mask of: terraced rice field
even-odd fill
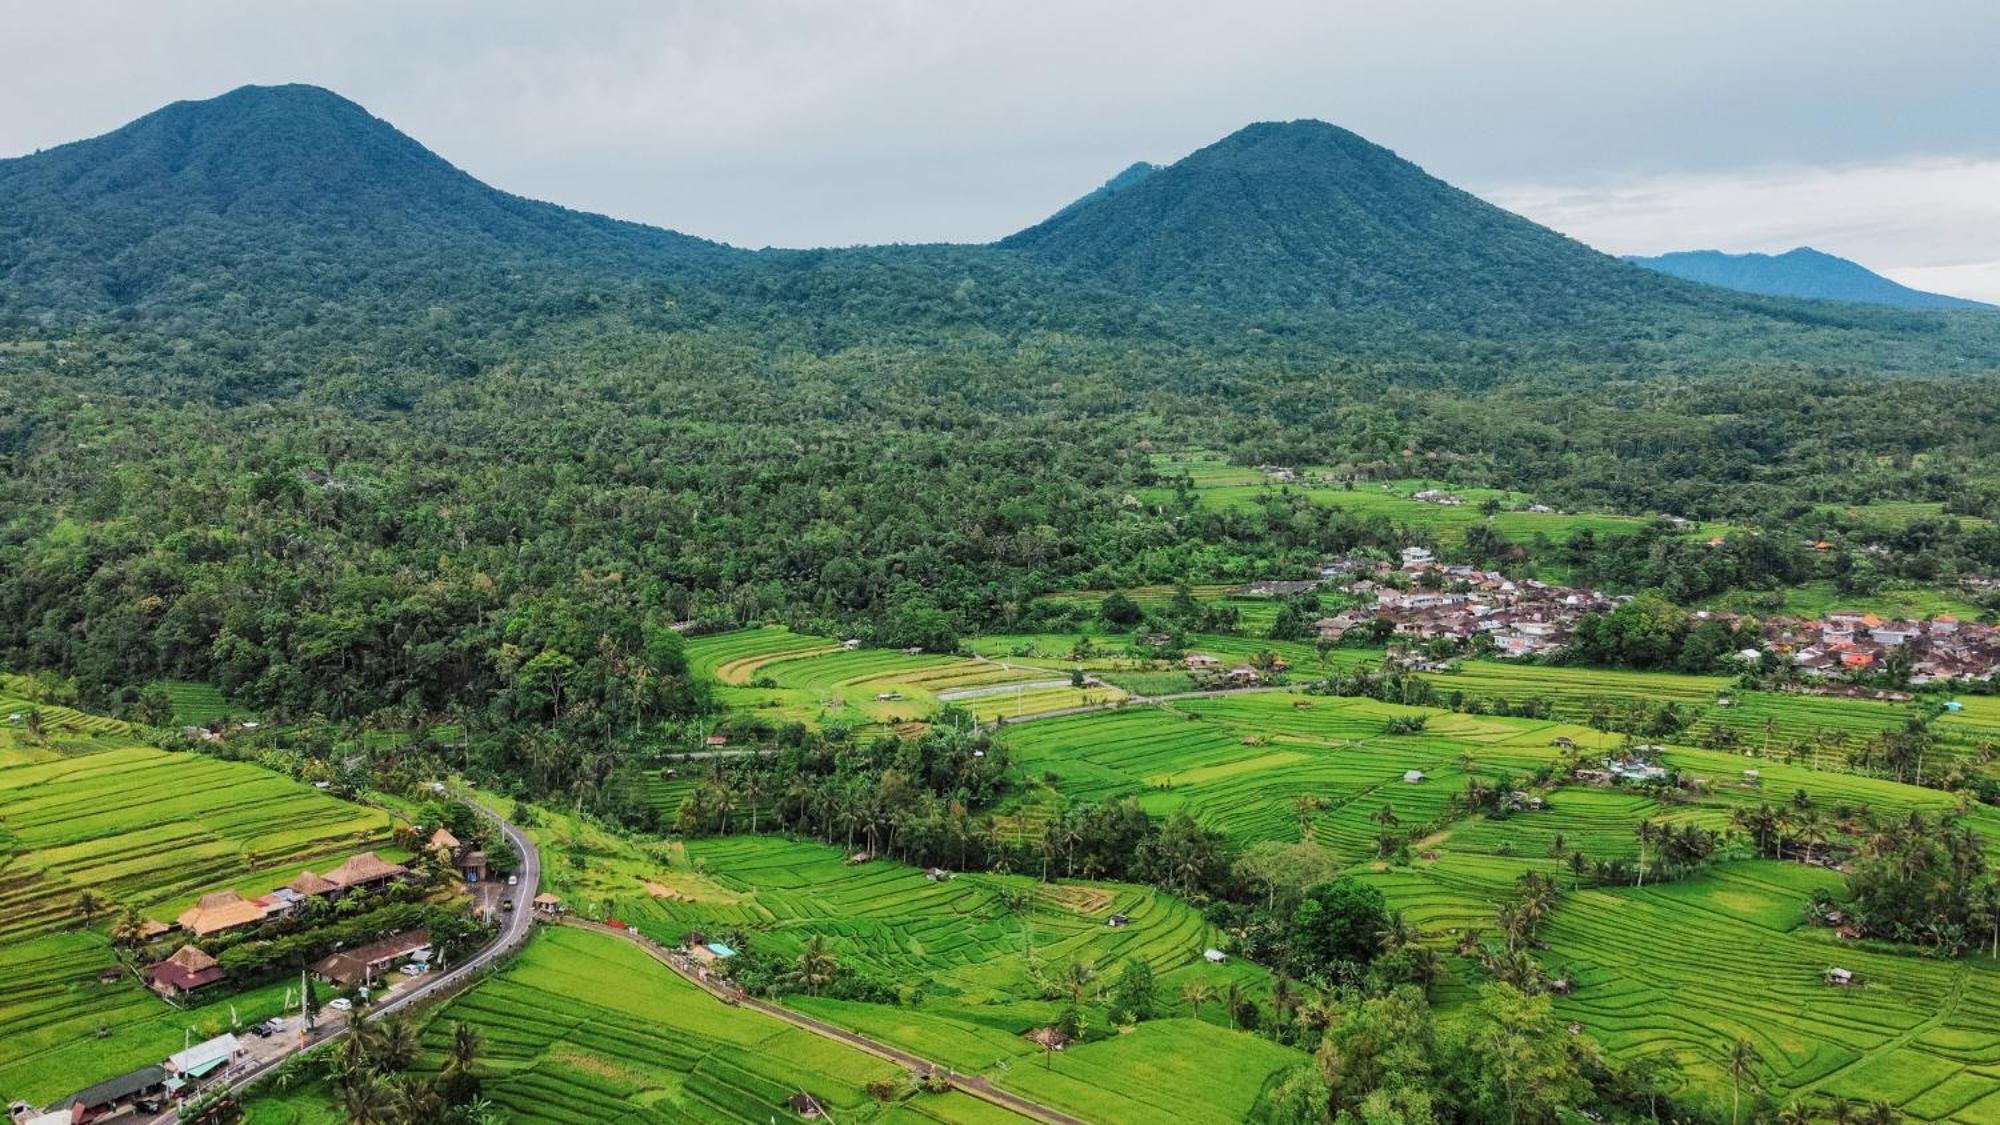
[[[1595,709],[1607,708],[1614,712],[1638,703],[1677,702],[1683,709],[1697,711],[1708,706],[1732,683],[1730,677],[1526,665],[1497,661],[1469,660],[1451,672],[1424,675],[1441,693],[1461,692],[1468,697],[1486,700],[1505,699],[1511,706],[1532,700],[1547,700],[1556,715],[1573,720],[1587,719]]]
[[[357,851],[388,845],[389,815],[347,804],[257,767],[190,754],[165,752],[134,742],[122,722],[44,706],[45,744],[36,746],[17,725],[0,735],[0,973],[20,971],[20,987],[0,988],[0,1091],[53,1098],[115,1072],[100,1063],[129,1057],[128,1067],[158,1058],[153,1043],[182,1035],[177,1023],[166,1037],[154,1023],[172,1011],[131,978],[101,986],[95,976],[115,964],[104,930],[119,907],[138,904],[150,917],[169,921],[202,893],[231,887],[252,895],[284,883],[306,865],[334,863]],[[107,904],[83,933],[76,905],[86,889]],[[94,1037],[100,1025],[115,1029],[106,1040]],[[0,715],[15,706],[0,699]]]
[[[1104,1056],[1103,1066],[1117,1066],[1131,1049],[1124,1036],[1101,1052],[1093,1041],[1064,1052],[1050,1077],[1022,1032],[1052,1022],[1058,1005],[1043,999],[1034,974],[1083,960],[1107,977],[1129,956],[1144,960],[1158,973],[1163,998],[1195,979],[1221,987],[1234,980],[1254,995],[1269,994],[1269,976],[1245,962],[1210,966],[1199,954],[1221,940],[1198,913],[1178,900],[1137,886],[1091,883],[1046,885],[1021,875],[966,874],[932,883],[920,870],[886,861],[849,865],[843,849],[766,837],[716,838],[649,852],[569,820],[536,829],[550,855],[573,849],[588,857],[580,869],[559,861],[551,864],[559,894],[596,912],[607,902],[617,918],[660,940],[675,944],[687,930],[728,935],[752,948],[789,959],[814,936],[825,937],[843,965],[896,986],[908,999],[896,1006],[793,997],[798,1008],[996,1082],[1097,1120],[1138,1120],[1158,1112],[1161,1105],[1199,1101],[1195,1061],[1174,1055],[1189,1037],[1240,1062],[1235,1091],[1209,1111],[1186,1110],[1189,1120],[1241,1120],[1270,1075],[1303,1057],[1245,1034],[1177,1018],[1140,1026],[1140,1040],[1164,1077],[1160,1089],[1099,1088],[1096,1080],[1065,1079],[1069,1060]],[[1113,912],[1132,919],[1124,928],[1106,925]],[[1026,911],[1008,908],[1013,894],[1025,895]],[[1164,1076],[1182,1074],[1178,1090]]]
[[[203,726],[213,721],[245,715],[241,709],[232,708],[215,685],[197,681],[162,681],[157,685],[165,690],[173,705],[173,723],[177,726],[195,725]]]
[[[825,1102],[834,1120],[980,1122],[1013,1118],[961,1093],[921,1094],[894,1106],[877,1105],[865,1091],[870,1082],[899,1080],[905,1072],[897,1065],[751,1011],[718,1003],[624,940],[576,930],[544,930],[500,975],[454,1001],[426,1029],[431,1066],[439,1065],[456,1021],[473,1025],[485,1039],[484,1092],[514,1123],[566,1123],[582,1120],[641,1122],[726,1121],[757,1125],[790,1114],[786,1101],[801,1090]]]
[[[1434,713],[1421,735],[1381,735],[1385,717],[1411,711],[1365,700],[1310,699],[1266,693],[1030,723],[1005,733],[1025,777],[1056,773],[1055,789],[1072,800],[1132,795],[1157,814],[1179,807],[1242,840],[1299,840],[1304,826],[1358,877],[1373,883],[1432,941],[1442,946],[1465,927],[1492,930],[1493,909],[1523,872],[1537,868],[1572,880],[1548,853],[1556,838],[1594,858],[1637,857],[1636,823],[1653,818],[1726,828],[1730,809],[1808,791],[1820,807],[1866,805],[1887,814],[1947,811],[1950,795],[1878,779],[1718,751],[1674,747],[1665,761],[1707,783],[1693,804],[1665,806],[1632,789],[1565,786],[1550,792],[1547,808],[1498,820],[1449,813],[1443,799],[1470,775],[1522,774],[1554,761],[1558,734],[1588,749],[1614,745],[1612,737],[1554,722]],[[1728,1091],[1722,1059],[1738,1034],[1749,1037],[1766,1057],[1756,1081],[1781,1099],[1812,1093],[1890,1102],[1913,1121],[1984,1122],[2000,1111],[2000,964],[1985,956],[1941,962],[1875,943],[1849,943],[1805,924],[1804,901],[1814,889],[1841,890],[1838,874],[1791,863],[1740,858],[1685,881],[1634,888],[1585,888],[1567,895],[1544,934],[1546,966],[1573,972],[1579,988],[1558,1007],[1617,1055],[1670,1052],[1702,1089]],[[1407,867],[1372,859],[1373,810],[1389,802],[1404,825],[1446,817]],[[1437,996],[1448,1010],[1477,972],[1454,958]],[[1966,821],[1990,840],[2000,840],[2000,811],[1978,806]],[[1850,968],[1869,982],[1859,989],[1829,989],[1821,975],[1832,966]],[[1660,691],[1694,700],[1710,685],[1667,676]],[[1318,796],[1323,808],[1302,816],[1293,802],[1300,793]],[[1992,718],[1981,706],[1959,712],[1968,728]],[[1422,786],[1399,782],[1405,764],[1430,776]]]
[[[691,670],[714,677],[718,702],[776,722],[795,721],[813,724],[834,720],[879,724],[899,724],[927,720],[946,702],[963,697],[976,711],[996,712],[1002,708],[984,691],[1035,684],[1033,705],[1044,710],[1077,705],[1065,682],[1057,692],[1047,669],[947,655],[911,654],[889,649],[848,649],[831,639],[802,636],[777,626],[698,637],[687,644]],[[1101,699],[1117,694],[1109,689],[1095,689]],[[1009,699],[1008,709],[1029,699]]]

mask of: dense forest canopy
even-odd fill
[[[1819,535],[1814,506],[1912,498],[1963,516],[1999,515],[2000,316],[1877,310],[1721,293],[1625,265],[1461,193],[1358,137],[1319,123],[1255,125],[1170,167],[1131,176],[1001,245],[749,252],[506,196],[474,181],[350,102],[311,87],[279,87],[172,106],[107,136],[0,164],[0,661],[72,675],[99,702],[160,676],[208,679],[274,713],[354,717],[473,710],[498,720],[541,719],[600,735],[693,706],[662,633],[677,623],[737,624],[772,616],[891,638],[1030,624],[1048,590],[1294,573],[1331,551],[1414,542],[1410,528],[1281,499],[1245,512],[1137,501],[1135,491],[1165,486],[1151,453],[1202,446],[1243,461],[1333,465],[1360,479],[1412,474],[1520,489],[1571,509],[1684,515]],[[1669,541],[1610,538],[1538,550],[1604,582],[1638,588],[1683,570]],[[1940,522],[1916,551],[1933,573],[2000,567],[1992,530]],[[1781,581],[1791,564],[1776,556],[1703,576],[1700,591]]]

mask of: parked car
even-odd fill
[[[504,912],[511,912],[514,908],[514,902],[511,898],[503,899],[500,905],[500,910]]]
[[[343,997],[332,999],[326,1006],[331,1010],[345,1012],[352,1010],[353,1005],[351,1000]]]
[[[421,962],[413,962],[403,965],[400,971],[407,976],[413,976],[420,975],[429,971],[429,965]]]
[[[509,874],[506,879],[507,885],[512,886],[518,885],[518,874]]]

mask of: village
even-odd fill
[[[394,862],[371,850],[357,853],[321,873],[307,870],[267,893],[247,898],[232,889],[209,892],[169,922],[132,918],[113,933],[137,973],[164,1002],[183,1008],[291,973],[291,963],[304,962],[296,989],[286,988],[285,1013],[241,1027],[231,1006],[231,1030],[195,1042],[191,1025],[184,1047],[161,1061],[98,1081],[40,1109],[19,1101],[8,1108],[11,1125],[70,1125],[171,1112],[231,1083],[239,1074],[325,1037],[365,1006],[383,1004],[443,970],[448,950],[476,947],[494,921],[516,909],[511,890],[519,877],[493,871],[486,852],[439,825],[420,841],[409,864]],[[429,919],[353,944],[356,927],[405,916]],[[561,911],[559,899],[544,892],[531,901],[536,918],[555,918]],[[229,957],[234,948],[250,948],[255,956]],[[433,933],[437,921],[449,921],[448,933]]]
[[[1557,585],[1467,565],[1442,563],[1425,547],[1403,548],[1398,562],[1356,556],[1321,563],[1318,580],[1256,582],[1234,591],[1242,597],[1291,597],[1317,590],[1340,591],[1362,602],[1312,622],[1320,644],[1383,643],[1405,651],[1405,662],[1436,663],[1407,652],[1412,642],[1447,642],[1458,650],[1509,659],[1557,656],[1568,646],[1578,623],[1585,615],[1609,613],[1631,599],[1627,596]],[[1991,682],[2000,666],[2000,629],[1943,615],[1920,621],[1885,619],[1871,613],[1838,609],[1817,620],[1781,617],[1756,618],[1757,642],[1734,654],[1739,663],[1828,684],[1892,672],[1912,686]],[[1183,663],[1199,679],[1220,686],[1246,686],[1265,681],[1271,671],[1246,665],[1225,669],[1211,656],[1191,652]],[[1702,610],[1693,618],[1751,625],[1744,615]]]

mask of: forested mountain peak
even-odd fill
[[[1508,307],[1540,316],[1587,309],[1608,300],[1687,298],[1686,292],[1460,190],[1349,130],[1316,120],[1252,124],[1116,192],[1100,192],[1000,244],[1105,281],[1237,306],[1390,310],[1427,324],[1461,326]]]
[[[1995,306],[1971,300],[1913,289],[1876,273],[1853,261],[1809,247],[1798,247],[1780,254],[1748,253],[1733,254],[1717,250],[1680,251],[1656,256],[1628,256],[1626,260],[1646,268],[1701,283],[1757,294],[1931,309],[1991,309]]]
[[[686,236],[520,198],[485,185],[350,100],[312,85],[247,86],[209,100],[175,102],[110,133],[0,163],[0,273],[9,283],[3,301],[32,308],[83,309],[164,301],[218,287],[291,286],[310,274],[363,278],[395,288],[438,287],[437,268],[459,273],[471,263],[592,270],[679,269],[741,252]]]

